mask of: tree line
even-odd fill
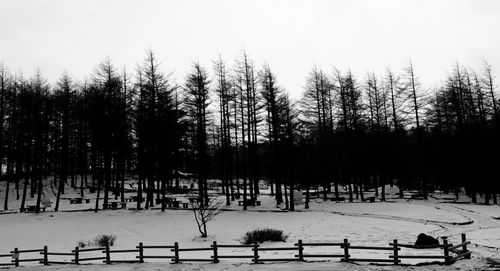
[[[201,206],[209,203],[213,180],[217,180],[227,206],[237,199],[243,199],[243,209],[260,195],[262,179],[268,182],[277,204],[284,204],[287,209],[294,210],[294,191],[305,190],[307,209],[311,190],[321,191],[324,199],[332,192],[338,200],[343,190],[347,191],[349,201],[364,197],[366,189],[375,189],[376,196],[385,201],[385,186],[396,183],[403,198],[405,189],[416,189],[425,198],[436,189],[453,192],[457,195],[463,190],[477,203],[477,194],[483,195],[485,203],[496,203],[500,185],[495,167],[499,155],[500,116],[495,78],[491,67],[486,61],[479,71],[456,64],[439,86],[427,89],[423,86],[411,61],[399,72],[387,69],[384,75],[371,73],[358,77],[348,70],[325,71],[314,66],[306,77],[303,96],[296,101],[290,98],[269,65],[258,67],[245,51],[230,66],[220,57],[208,68],[194,62],[180,85],[172,75],[164,72],[155,53],[147,50],[145,60],[132,71],[116,68],[109,58],[98,64],[91,75],[78,82],[65,73],[54,85],[50,85],[39,70],[30,78],[11,73],[0,64],[0,134],[1,182],[5,183],[4,210],[8,209],[10,192],[13,188],[23,210],[27,197],[36,199],[38,213],[44,193],[50,189],[56,195],[55,212],[68,186],[79,191],[82,198],[88,193],[96,193],[95,211],[102,202],[104,210],[111,198],[124,200],[129,178],[135,182],[138,200],[136,209],[150,208],[169,191],[175,191],[187,173],[195,179]]]

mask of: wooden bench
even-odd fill
[[[188,198],[188,199],[190,203],[194,203],[196,200],[196,202],[200,202],[200,199],[197,197],[192,197]]]
[[[369,196],[371,197],[367,197],[362,200],[365,202],[371,202],[371,203],[375,202],[375,197],[373,196]]]
[[[179,208],[180,204],[180,202],[175,200],[170,202],[170,207],[177,208]]]
[[[318,191],[309,191],[309,197],[312,198],[316,198],[320,197],[320,192]],[[304,197],[307,195],[307,192],[305,191],[303,192],[302,193]]]
[[[412,199],[424,199],[424,195],[422,194],[411,194],[410,197]]]
[[[35,213],[36,211],[36,205],[28,205],[21,211],[28,213]],[[46,208],[47,207],[40,206],[40,211],[41,211],[45,212]]]

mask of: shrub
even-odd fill
[[[80,248],[85,248],[88,244],[89,246],[89,242],[87,242],[83,240],[77,242],[77,246]]]
[[[267,241],[284,241],[286,240],[288,236],[284,234],[282,230],[267,228],[263,228],[265,229],[258,229],[247,232],[243,238],[243,243],[249,245],[247,244],[252,244],[256,242],[261,243]]]
[[[94,239],[94,243],[99,246],[104,246],[102,247],[109,246],[113,246],[114,243],[116,239],[116,236],[112,234],[100,234]]]

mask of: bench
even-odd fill
[[[320,192],[318,191],[309,191],[309,197],[312,198],[316,198],[320,197]],[[302,191],[303,196],[306,196],[307,194],[308,193],[304,191],[303,193]]]
[[[194,203],[195,201],[199,203],[200,201],[201,200],[197,197],[192,197],[188,198],[188,199],[190,203]]]
[[[365,202],[371,202],[371,203],[375,202],[375,197],[373,196],[369,196],[371,197],[367,197],[362,200]]]
[[[29,205],[25,207],[22,211],[28,213],[35,213],[36,211],[36,205]],[[46,207],[41,206],[40,208],[40,212],[41,211],[45,212]]]
[[[169,205],[171,205],[168,207],[179,208],[180,204],[180,202],[175,200],[173,201],[171,201]]]

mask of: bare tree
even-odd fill
[[[219,199],[219,196],[215,194],[208,194],[205,202],[196,200],[191,204],[194,217],[198,227],[201,237],[205,238],[208,236],[207,229],[207,224],[214,219],[218,215],[222,212],[223,201]]]

